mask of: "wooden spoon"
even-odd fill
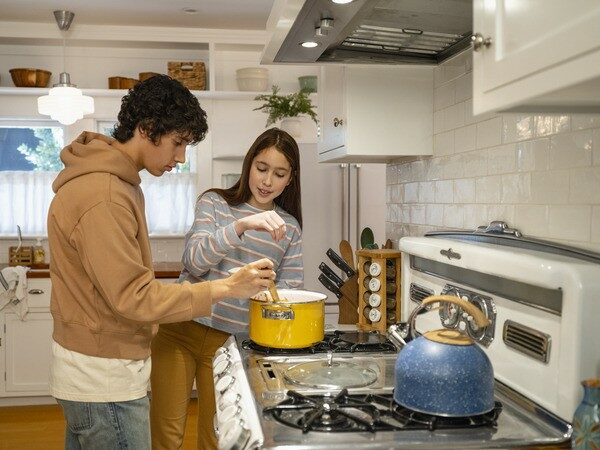
[[[271,295],[272,299],[273,302],[276,303],[280,302],[280,298],[277,291],[275,284],[273,280],[271,280],[268,289]]]
[[[356,268],[354,258],[354,253],[351,244],[346,240],[341,240],[339,246],[340,253],[345,262],[354,270],[356,271]]]

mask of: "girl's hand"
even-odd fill
[[[286,230],[286,225],[282,218],[274,211],[264,211],[264,212],[245,217],[236,221],[235,226],[236,233],[240,236],[246,231],[250,230],[263,231],[269,232],[274,240],[277,241],[281,240],[285,236]]]
[[[230,297],[241,298],[251,297],[262,290],[266,290],[269,287],[270,281],[275,279],[275,273],[273,270],[273,262],[267,258],[253,262],[242,267],[229,277],[222,280],[229,284]]]

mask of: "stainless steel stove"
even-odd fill
[[[477,340],[492,362],[496,376],[495,409],[481,416],[453,419],[419,414],[403,408],[393,402],[394,370],[398,349],[382,335],[343,332],[327,333],[324,341],[305,351],[266,349],[255,346],[244,334],[231,337],[217,353],[213,363],[217,406],[215,424],[221,449],[364,449],[480,449],[554,445],[567,442],[571,433],[570,418],[580,398],[579,380],[598,376],[599,352],[589,342],[598,342],[598,333],[590,326],[600,307],[587,296],[600,297],[600,258],[593,254],[555,247],[551,252],[546,244],[527,248],[512,234],[509,247],[497,242],[468,242],[458,236],[435,236],[403,239],[399,246],[405,253],[403,263],[403,318],[430,294],[449,293],[467,299],[479,306],[493,323],[485,331],[470,329],[469,317],[454,309],[427,312],[417,319],[417,329],[460,328]],[[472,236],[500,239],[509,233],[479,231]]]

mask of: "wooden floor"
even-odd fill
[[[64,450],[64,434],[65,424],[62,411],[58,405],[44,405],[41,406],[0,407],[0,450]],[[191,399],[183,448],[183,450],[196,450],[196,423],[198,411],[196,399]]]

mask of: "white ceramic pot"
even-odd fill
[[[291,117],[289,118],[282,119],[280,124],[280,128],[288,133],[295,138],[300,138],[302,134],[301,124],[301,120],[299,118]]]

